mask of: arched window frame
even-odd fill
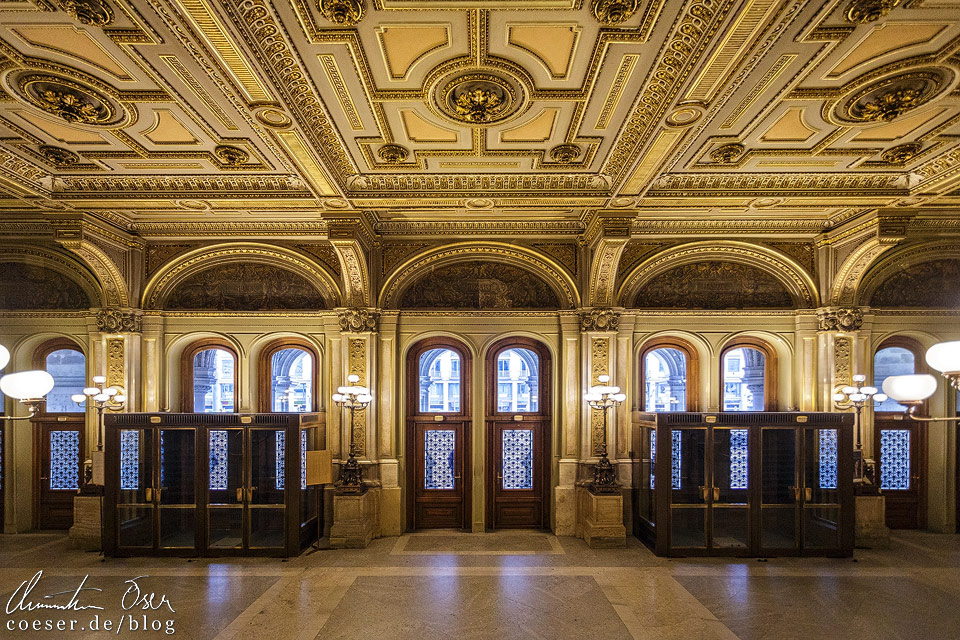
[[[875,364],[877,355],[881,350],[892,347],[898,347],[910,351],[914,357],[914,374],[925,374],[932,373],[925,360],[925,349],[921,343],[914,339],[906,336],[891,336],[886,338],[874,349],[870,363],[871,373],[868,384],[873,385],[876,380]],[[928,400],[924,400],[916,410],[917,415],[927,415]],[[889,412],[885,411],[876,413],[883,415],[895,415],[903,412]]]
[[[516,348],[530,351],[537,355],[539,361],[537,370],[538,396],[538,412],[527,412],[523,414],[533,416],[550,413],[552,407],[544,406],[544,399],[550,402],[552,398],[550,384],[552,363],[549,351],[544,344],[534,339],[519,336],[506,338],[498,341],[489,348],[486,359],[486,371],[496,371],[500,354],[505,351]],[[489,414],[512,415],[517,412],[509,411],[498,411],[496,383],[491,382],[487,387],[487,405]]]
[[[638,410],[643,412],[646,405],[646,357],[649,352],[664,348],[671,348],[682,352],[686,358],[686,399],[684,411],[699,411],[700,404],[699,391],[699,363],[698,352],[690,342],[676,337],[664,337],[650,340],[641,347],[639,354],[639,392],[635,395],[638,399]]]
[[[724,411],[723,405],[724,387],[723,381],[724,377],[725,359],[728,352],[735,349],[745,347],[756,349],[763,353],[764,357],[764,411],[778,411],[777,394],[778,382],[777,378],[778,366],[776,352],[770,344],[763,340],[751,337],[738,337],[725,344],[720,353],[718,365],[719,379],[719,391],[718,400],[720,412]]]
[[[181,374],[181,413],[194,413],[194,376],[193,361],[196,354],[202,351],[210,349],[220,349],[228,352],[234,357],[234,410],[239,411],[240,402],[239,383],[239,376],[240,360],[236,348],[227,340],[220,338],[206,338],[192,343],[185,348],[181,356],[180,370]]]
[[[76,351],[80,353],[84,356],[84,387],[89,386],[88,363],[88,358],[86,353],[79,343],[68,338],[56,338],[41,343],[35,350],[33,356],[33,368],[46,371],[46,359],[52,353],[59,350],[67,349]],[[67,413],[61,412],[47,412],[46,403],[42,403],[38,410],[38,414],[48,416],[55,416],[60,415],[69,416],[84,415],[85,409],[78,407],[76,411]]]
[[[407,357],[407,372],[408,380],[407,399],[408,405],[411,409],[410,415],[442,415],[455,417],[468,415],[470,411],[472,375],[472,360],[470,350],[461,342],[455,338],[438,337],[425,339],[416,343],[410,350]],[[448,349],[457,353],[460,358],[460,410],[456,412],[428,412],[420,410],[419,386],[410,377],[410,372],[419,370],[420,358],[423,353],[434,349]]]
[[[258,367],[258,404],[260,412],[272,413],[272,357],[276,352],[286,349],[299,349],[308,353],[312,360],[312,375],[311,403],[310,412],[318,412],[319,400],[319,359],[316,348],[308,341],[298,338],[282,338],[272,341],[265,345],[261,351]]]

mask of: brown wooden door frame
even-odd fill
[[[78,488],[82,481],[82,472],[85,448],[85,432],[84,415],[53,414],[36,418],[30,421],[33,432],[34,460],[33,468],[34,486],[34,502],[33,527],[37,529],[43,528],[62,529],[68,528],[72,525],[73,500],[76,490],[48,490],[50,478],[49,470],[50,460],[50,431],[77,431],[79,435],[79,448],[77,474]],[[50,515],[43,515],[47,509],[69,510],[69,516],[62,516],[62,522],[71,521],[65,526],[50,526]]]
[[[486,515],[488,528],[526,528],[549,529],[550,509],[552,455],[552,363],[549,350],[543,343],[530,338],[517,336],[500,339],[489,348],[485,361],[486,411],[487,461],[485,477],[487,485],[487,504]],[[519,503],[539,502],[540,521],[528,524],[513,524],[497,521],[498,503],[504,503],[507,496],[502,493],[498,479],[502,461],[500,454],[502,442],[501,432],[505,428],[519,428],[532,427],[534,431],[535,450],[534,473],[534,491],[515,494]],[[535,352],[539,359],[538,400],[538,412],[518,414],[523,416],[522,421],[515,421],[513,412],[497,412],[498,383],[497,378],[497,362],[500,352],[511,348],[523,348]]]
[[[887,526],[893,528],[910,528],[925,529],[927,525],[927,469],[928,465],[926,428],[923,423],[901,419],[903,414],[893,414],[884,412],[874,414],[874,455],[877,465],[876,479],[879,485],[882,472],[882,464],[880,447],[881,430],[906,430],[911,433],[910,438],[911,489],[905,491],[881,490],[886,497]],[[897,522],[897,504],[912,501],[916,503],[916,518],[903,527],[893,527]]]
[[[462,491],[462,521],[459,528],[471,530],[472,508],[472,470],[471,459],[472,445],[471,441],[472,421],[471,409],[472,359],[470,350],[462,341],[448,337],[433,337],[420,340],[411,346],[407,354],[404,372],[407,390],[405,401],[405,444],[407,489],[406,494],[407,530],[425,528],[416,518],[418,492],[422,479],[422,448],[418,448],[418,430],[430,425],[441,427],[447,425],[462,424],[462,434],[458,448],[462,463],[460,491]],[[435,413],[421,412],[419,408],[419,359],[423,352],[438,348],[446,348],[455,351],[460,357],[460,412]],[[436,416],[443,416],[443,421],[437,421]]]

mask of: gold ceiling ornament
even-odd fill
[[[382,161],[392,164],[398,164],[404,162],[407,158],[409,154],[408,150],[403,146],[398,144],[388,143],[390,144],[385,144],[378,149],[377,154]]]
[[[710,152],[710,158],[714,163],[723,164],[730,164],[734,162],[745,153],[745,147],[739,143],[728,143],[715,149]]]
[[[934,69],[923,69],[886,78],[855,91],[846,98],[839,101],[834,109],[834,116],[843,123],[880,123],[890,121],[929,102],[942,92],[952,81],[945,66]]]
[[[550,152],[550,157],[555,161],[559,163],[566,164],[574,162],[580,155],[580,149],[577,145],[565,143],[553,147]]]
[[[628,20],[635,12],[637,8],[637,0],[594,0],[592,7],[595,18],[602,24],[610,26],[616,26]]]
[[[250,157],[248,152],[240,148],[229,145],[218,145],[215,149],[214,153],[224,165],[234,167],[240,166],[246,163]]]
[[[364,11],[364,6],[362,0],[318,0],[317,5],[322,15],[329,21],[342,26],[351,26],[355,25],[362,19]]]
[[[258,111],[255,115],[256,119],[263,124],[269,127],[277,129],[283,129],[289,127],[292,123],[291,118],[281,110],[273,108],[268,108]]]
[[[28,72],[16,78],[15,87],[22,98],[32,105],[46,112],[60,117],[69,123],[101,126],[113,124],[119,119],[119,109],[106,97],[94,89],[76,81],[42,73]]]
[[[442,84],[438,93],[433,93],[436,105],[444,115],[457,122],[483,126],[498,123],[515,114],[519,108],[521,94],[518,82],[499,74],[485,71],[471,71],[459,74]]]
[[[849,5],[846,15],[847,22],[863,24],[876,21],[890,13],[892,9],[899,5],[900,0],[855,0]]]
[[[881,157],[883,161],[893,165],[903,165],[912,160],[919,154],[922,148],[922,144],[914,142],[915,143],[908,143],[896,146],[882,153]]]
[[[75,165],[79,163],[80,157],[75,153],[69,150],[60,147],[49,145],[41,145],[39,148],[40,155],[49,163],[59,168]]]
[[[61,9],[69,14],[79,22],[86,25],[103,27],[108,25],[113,21],[114,13],[105,0],[57,0]]]

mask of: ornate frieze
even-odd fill
[[[238,147],[227,145],[220,145],[215,148],[214,153],[223,164],[230,167],[238,167],[248,162],[250,156],[248,152]]]
[[[92,305],[89,297],[80,285],[67,276],[57,271],[36,265],[10,261],[0,263],[0,309],[10,310],[27,309],[87,309]]]
[[[515,309],[562,308],[558,297],[548,284],[531,272],[513,265],[495,262],[469,261],[439,267],[428,272],[409,286],[400,299],[400,308],[475,309]]]
[[[109,25],[113,20],[113,11],[105,0],[57,0],[61,9],[69,14],[79,22],[86,25],[103,27]]]
[[[960,258],[945,258],[920,263],[898,269],[878,286],[870,299],[870,305],[878,307],[925,308],[949,308],[954,309],[960,307]]]
[[[366,352],[366,340],[362,338],[353,338],[348,341],[348,374],[354,374],[360,377],[360,384],[366,384],[367,371]],[[366,444],[366,408],[356,410],[353,427],[353,433],[354,451],[357,456],[365,456]]]
[[[922,144],[914,142],[896,146],[882,153],[881,157],[883,161],[896,166],[901,166],[914,159],[920,152],[922,148]]]
[[[854,0],[850,4],[846,13],[846,18],[848,22],[862,24],[874,22],[886,16],[894,8],[899,5],[900,0]]]
[[[142,324],[142,312],[138,310],[129,310],[110,308],[99,309],[96,316],[98,330],[102,333],[140,333]]]
[[[184,278],[166,297],[162,308],[177,310],[204,309],[245,311],[259,311],[275,309],[318,310],[328,308],[323,296],[308,280],[298,274],[274,265],[240,262],[214,266]]]
[[[618,311],[607,308],[582,309],[579,313],[581,331],[617,331],[619,327],[620,315]]]
[[[595,17],[601,24],[609,26],[616,26],[628,20],[635,12],[637,8],[637,0],[594,0],[592,8]]]
[[[610,341],[605,337],[594,337],[591,341],[591,385],[600,384],[598,378],[602,375],[609,375],[609,363]],[[604,438],[603,427],[604,429],[603,411],[591,408],[591,450],[593,455],[599,455],[603,449]]]
[[[38,150],[41,156],[49,163],[58,168],[73,166],[79,163],[80,157],[75,153],[69,150],[60,147],[49,145],[41,145]]]
[[[851,365],[851,352],[852,348],[851,339],[844,337],[839,337],[835,340],[834,347],[834,384],[848,383],[852,380]]]
[[[500,70],[496,73],[486,71],[480,72],[475,70],[465,73],[458,73],[448,80],[441,81],[431,93],[434,102],[439,111],[456,122],[482,126],[500,122],[517,112],[522,105],[524,94],[519,81]]]
[[[337,309],[339,325],[342,332],[377,332],[379,320],[381,314],[377,310],[361,308]]]
[[[749,308],[790,308],[796,304],[790,293],[778,278],[759,268],[749,265],[733,262],[710,260],[683,265],[670,269],[653,277],[640,289],[632,302],[632,306],[642,308],[732,309]]]
[[[733,163],[745,153],[745,147],[739,143],[727,143],[715,149],[710,152],[710,158],[714,163],[723,164],[729,164]]]
[[[364,6],[362,0],[318,0],[317,5],[322,15],[329,21],[342,26],[352,26],[357,24],[362,19],[364,12]]]
[[[845,98],[838,101],[832,112],[834,117],[840,122],[858,124],[890,121],[931,101],[951,82],[951,71],[940,67],[913,71],[886,78],[855,90]]]
[[[404,146],[397,144],[390,143],[380,147],[377,152],[378,157],[384,162],[392,164],[398,164],[403,162],[407,159],[409,152]]]
[[[35,107],[59,117],[72,124],[80,124],[90,126],[108,126],[117,124],[126,118],[121,108],[99,91],[76,80],[37,72],[25,72],[14,78],[12,84],[15,90],[22,98]]]
[[[551,149],[550,154],[551,159],[560,164],[568,164],[573,162],[579,157],[581,152],[579,147],[577,145],[565,143],[556,146]]]
[[[862,328],[863,320],[863,312],[861,308],[857,307],[851,307],[849,308],[826,308],[817,311],[818,327],[818,331],[831,331],[852,332],[857,331]]]
[[[106,345],[107,373],[107,385],[113,387],[125,387],[125,344],[123,338],[109,338]]]

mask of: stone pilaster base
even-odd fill
[[[591,548],[610,548],[626,546],[626,531],[623,521],[623,494],[595,494],[585,487],[577,487],[578,501],[578,514],[577,533],[578,537],[582,537]]]
[[[99,496],[87,496],[79,495],[74,497],[74,524],[68,531],[69,542],[72,547],[87,551],[101,550],[101,505]]]
[[[380,502],[381,492],[379,488],[372,488],[361,494],[334,494],[333,523],[330,530],[330,543],[332,548],[365,548],[373,538],[380,537]]]
[[[572,536],[576,535],[577,507],[576,502],[576,487],[572,486],[558,486],[554,488],[554,522],[553,531],[556,536]]]
[[[866,495],[855,496],[855,546],[861,548],[888,548],[890,543],[890,530],[885,523],[885,497],[881,495],[874,496]]]
[[[380,532],[380,536],[399,536],[402,532],[402,510],[401,491],[400,487],[381,487]]]

